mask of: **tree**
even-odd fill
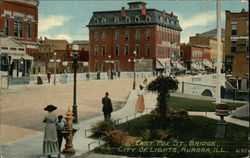
[[[160,118],[163,119],[165,118],[167,109],[167,104],[170,97],[170,90],[177,90],[178,88],[178,82],[177,80],[170,77],[158,76],[154,81],[150,82],[148,86],[147,85],[147,90],[151,91],[152,92],[156,92],[158,96],[157,99],[156,111],[160,114]]]

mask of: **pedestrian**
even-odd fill
[[[41,74],[39,72],[37,79],[37,85],[42,85],[43,83],[41,76],[40,77]]]
[[[105,94],[105,97],[102,98],[102,102],[103,106],[102,110],[104,115],[104,119],[106,120],[110,120],[111,116],[111,112],[113,111],[111,99],[109,98],[109,94],[107,91]]]
[[[57,135],[58,141],[59,153],[61,150],[61,146],[63,138],[63,133],[61,132],[65,130],[66,123],[63,119],[63,117],[64,116],[60,115],[59,114],[58,119],[56,123]]]
[[[43,109],[46,111],[48,111],[48,115],[45,116],[43,122],[46,123],[46,124],[43,141],[43,152],[44,156],[49,157],[49,158],[53,156],[59,156],[58,140],[57,135],[56,125],[57,117],[53,112],[53,111],[57,109],[57,107],[53,105],[46,105],[48,106]]]
[[[120,71],[118,71],[118,77],[120,80]]]
[[[64,72],[61,77],[61,82],[62,84],[66,84],[67,83],[67,79],[68,75],[65,69]]]
[[[146,76],[143,82],[144,85],[147,86],[147,79]]]
[[[47,74],[48,83],[50,83],[51,73],[49,71]]]
[[[145,105],[144,101],[143,90],[144,87],[141,85],[139,86],[140,90],[138,93],[138,97],[136,102],[135,111],[138,112],[142,113],[145,109]]]

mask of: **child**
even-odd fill
[[[57,135],[58,139],[59,151],[61,151],[61,146],[63,138],[63,136],[62,132],[65,128],[65,121],[63,120],[63,116],[61,115],[58,116],[58,121],[56,123]]]

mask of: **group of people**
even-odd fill
[[[66,123],[62,115],[59,115],[58,117],[52,112],[57,109],[57,107],[53,105],[46,105],[48,106],[43,109],[48,112],[48,115],[45,116],[43,122],[46,123],[43,141],[43,152],[44,156],[51,157],[55,155],[58,155],[60,158],[61,144],[62,146],[63,136],[63,131],[65,130],[66,124]]]
[[[53,155],[58,155],[60,156],[61,147],[63,139],[63,131],[65,130],[66,124],[66,123],[62,115],[57,116],[52,112],[57,109],[57,107],[53,105],[46,105],[48,106],[43,109],[49,113],[45,116],[43,122],[46,123],[43,142],[43,152],[44,156],[50,157]],[[102,99],[102,105],[103,103],[102,110],[104,116],[104,120],[110,120],[111,118],[111,114],[113,110],[112,102],[107,91]],[[135,107],[135,111],[138,112],[142,112],[145,110],[145,106],[143,92],[144,87],[145,86],[139,85],[140,91],[138,92],[138,96]],[[148,82],[145,78],[144,83],[144,85]]]

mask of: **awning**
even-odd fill
[[[177,68],[181,70],[186,70],[188,68],[186,68],[179,63],[177,63]]]
[[[156,69],[165,69],[166,67],[170,67],[170,63],[169,59],[165,58],[156,58]]]
[[[9,54],[7,55],[12,57],[10,58],[13,60],[17,60],[21,59],[21,55],[17,55]]]
[[[33,60],[35,58],[31,56],[25,54],[23,57],[22,55],[23,59],[28,60]]]

